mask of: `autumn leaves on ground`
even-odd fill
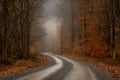
[[[57,21],[62,24],[58,26],[57,27],[57,31],[58,39],[57,43],[57,47],[55,47],[55,49],[51,50],[43,49],[43,45],[42,41],[43,37],[47,35],[47,32],[42,25],[38,25],[43,23],[40,20],[42,16],[43,19],[42,8],[42,4],[46,3],[45,2],[44,0],[0,0],[0,76],[7,75],[13,73],[22,71],[26,70],[40,66],[45,66],[50,63],[49,62],[46,56],[41,55],[39,54],[43,51],[52,51],[54,50],[56,53],[61,54],[79,61],[83,61],[93,65],[101,68],[107,71],[109,71],[115,80],[119,80],[120,78],[120,0],[60,0],[64,2],[59,5],[57,4],[59,3],[53,3],[57,5],[59,12],[56,12],[55,18],[57,18]],[[69,4],[65,5],[69,2]],[[53,47],[52,44],[51,47]]]
[[[45,66],[49,63],[48,62],[47,57],[46,57],[42,55],[38,54],[39,55],[36,55],[33,57],[29,59],[24,59],[18,60],[9,65],[7,65],[1,64],[0,67],[0,76],[3,76],[18,72],[25,71],[26,70],[30,70],[34,68],[42,66],[40,67]]]

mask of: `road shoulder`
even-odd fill
[[[4,76],[0,76],[0,80],[15,80],[21,77],[23,77],[32,73],[34,73],[40,71],[49,67],[55,64],[55,63],[54,59],[49,56],[47,56],[48,60],[49,60],[49,64],[45,66],[35,68],[28,70],[23,71],[14,73],[9,75]]]

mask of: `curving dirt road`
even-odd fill
[[[95,71],[94,67],[92,71],[92,68],[89,68],[89,66],[87,66],[81,63],[81,65],[79,62],[69,59],[65,57],[60,56],[48,53],[46,53],[44,54],[52,58],[53,60],[54,58],[55,63],[54,65],[42,70],[34,73],[32,73],[29,75],[27,75],[21,78],[17,79],[18,80],[101,80],[99,79],[106,80],[111,80],[113,79],[106,75],[107,73],[98,74],[99,75],[104,75],[100,77],[98,76],[97,75],[97,73],[94,73],[94,69]],[[95,69],[98,70],[99,72],[99,69]]]

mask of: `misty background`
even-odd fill
[[[63,0],[45,0],[42,5],[42,14],[40,20],[42,22],[41,25],[42,26],[45,28],[45,32],[46,36],[45,34],[44,38],[42,38],[41,45],[42,45],[41,50],[44,51],[56,51],[58,47],[58,45],[60,42],[58,41],[58,37],[59,33],[58,32],[60,28],[60,27],[64,27],[61,25],[65,23],[63,22],[70,20],[70,16],[69,16],[71,9],[70,11],[71,1]]]

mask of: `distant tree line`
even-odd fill
[[[38,0],[0,0],[0,63],[2,63],[8,60],[14,59],[29,58],[30,56],[30,51],[31,35],[31,29],[34,28],[35,28],[36,17],[38,17],[37,12],[36,14],[36,9],[40,8],[40,6],[41,2]]]

